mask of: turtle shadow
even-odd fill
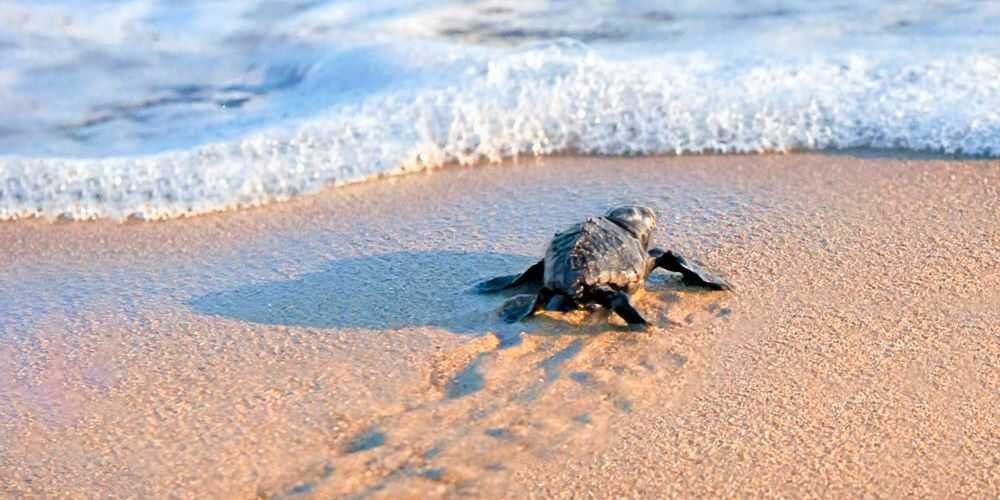
[[[471,285],[484,278],[519,272],[528,267],[535,259],[520,255],[486,252],[433,251],[400,251],[389,253],[340,259],[330,262],[320,271],[303,274],[291,279],[249,284],[192,298],[186,304],[197,313],[260,324],[320,328],[394,329],[425,326],[442,328],[455,333],[478,334],[497,330],[499,321],[495,312],[504,299],[503,295],[480,295],[472,292]]]

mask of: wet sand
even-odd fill
[[[308,498],[849,496],[996,497],[1000,494],[1000,166],[996,161],[909,158],[864,153],[614,159],[561,157],[471,168],[454,168],[351,186],[265,208],[152,224],[17,222],[0,226],[0,468],[0,497]],[[667,273],[655,274],[638,307],[657,327],[639,334],[600,314],[546,314],[516,328],[497,323],[494,311],[504,298],[471,295],[467,288],[480,278],[520,271],[538,257],[554,230],[620,202],[645,202],[662,214],[655,243],[696,258],[734,283],[735,294],[688,290]]]

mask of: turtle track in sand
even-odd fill
[[[327,455],[302,475],[260,490],[261,498],[333,497],[366,498],[427,498],[477,494],[483,491],[498,491],[516,462],[517,470],[537,459],[563,454],[568,462],[577,450],[613,446],[611,427],[626,422],[630,413],[643,411],[643,404],[683,405],[692,384],[697,384],[716,343],[713,335],[715,322],[731,320],[730,295],[687,288],[659,271],[636,297],[636,307],[656,326],[647,332],[630,332],[621,319],[606,311],[561,313],[543,312],[521,327],[527,330],[511,346],[503,346],[497,335],[480,336],[456,348],[441,352],[429,362],[397,411],[350,423]]]

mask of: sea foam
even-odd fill
[[[608,155],[775,152],[847,148],[886,148],[990,156],[1000,156],[1000,58],[987,54],[942,54],[919,58],[896,53],[777,58],[722,57],[708,53],[667,53],[623,60],[598,55],[575,41],[556,41],[481,58],[469,56],[452,65],[437,78],[429,78],[343,103],[312,117],[259,130],[239,139],[155,154],[91,159],[17,156],[0,157],[0,220],[33,217],[74,219],[166,219],[268,203],[338,185],[453,163],[468,165],[524,155],[543,155],[562,152]]]

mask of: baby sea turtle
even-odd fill
[[[646,322],[630,303],[629,295],[642,288],[647,277],[656,267],[682,274],[682,283],[717,290],[730,290],[730,285],[676,253],[656,248],[648,250],[651,234],[657,225],[654,210],[641,206],[621,206],[610,210],[603,217],[594,217],[556,234],[548,245],[544,258],[519,275],[502,276],[477,283],[474,288],[479,293],[489,293],[529,285],[540,286],[536,295],[518,295],[505,302],[500,311],[501,318],[508,323],[518,322],[542,309],[565,311],[596,304],[612,310],[620,316],[631,326],[645,327]]]

